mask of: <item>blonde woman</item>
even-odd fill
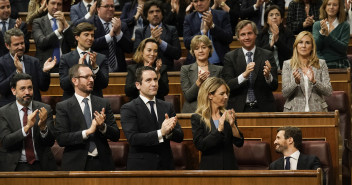
[[[209,77],[201,86],[198,95],[198,106],[196,112],[191,117],[193,141],[197,149],[202,152],[200,167],[201,170],[238,170],[238,166],[236,158],[234,154],[233,144],[240,148],[243,145],[244,141],[243,135],[238,128],[234,110],[226,110],[225,108],[227,103],[229,92],[229,88],[223,79],[215,77]]]
[[[136,51],[133,57],[133,59],[137,64],[127,65],[127,72],[125,89],[125,93],[131,100],[137,98],[139,95],[139,90],[137,89],[135,84],[136,80],[136,69],[143,66],[147,66],[155,68],[158,78],[158,87],[159,85],[158,92],[156,98],[164,100],[164,96],[168,95],[169,89],[168,78],[166,65],[162,65],[161,59],[158,59],[158,43],[155,39],[151,38],[146,38],[141,42]]]
[[[316,53],[316,45],[313,37],[311,33],[307,31],[304,31],[297,35],[293,48],[293,55],[291,59],[284,61],[282,76],[282,92],[286,100],[284,107],[284,111],[297,112],[320,112],[324,111],[327,112],[327,104],[325,101],[324,96],[330,96],[332,93],[332,89],[329,76],[328,68],[324,60],[319,59]]]

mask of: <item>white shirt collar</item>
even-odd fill
[[[335,29],[339,24],[339,22],[337,17],[336,17],[332,24],[334,27]],[[329,23],[327,20],[326,23],[329,30]]]
[[[82,1],[86,9],[88,9],[88,4],[90,4],[92,6],[94,2],[94,0],[90,3],[88,3],[83,0]]]
[[[16,100],[16,104],[19,112],[21,111],[24,106],[22,105]],[[32,100],[28,106],[26,107],[33,112],[32,105]]]
[[[48,13],[48,16],[49,20],[52,20],[52,18],[55,18],[49,14],[51,13]]]
[[[82,52],[91,52],[91,48],[87,49],[89,50],[84,51],[78,47],[77,46],[77,51],[80,56]]]
[[[20,62],[24,62],[24,58],[23,55],[20,59],[19,57]],[[9,53],[12,59],[14,60],[14,55],[13,57],[11,53]]]
[[[246,56],[247,51],[248,52],[252,52],[253,53],[252,57],[253,57],[255,52],[256,46],[254,46],[252,50],[249,51],[242,47],[242,50],[245,56]]]
[[[300,155],[300,151],[298,149],[297,151],[291,154],[290,157],[293,159],[298,160],[298,159]],[[286,155],[285,157],[287,157]]]
[[[0,19],[0,23],[2,23],[2,21],[5,21],[7,25],[8,23],[9,25],[9,22],[10,18],[9,18],[5,20],[1,20]]]
[[[146,104],[150,101],[152,101],[156,102],[156,100],[155,95],[152,100],[150,100],[146,97],[140,94],[141,95],[139,95],[143,102]]]
[[[83,97],[79,95],[76,93],[74,94],[79,103],[83,103],[82,102],[84,98],[88,98],[90,102],[91,101],[91,97],[90,93],[87,97]]]

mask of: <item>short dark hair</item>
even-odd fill
[[[253,21],[247,20],[243,20],[239,22],[236,26],[236,35],[238,39],[239,37],[239,31],[249,24],[252,26],[253,31],[255,35],[258,35],[258,30],[255,23]]]
[[[6,31],[4,36],[4,40],[7,45],[11,45],[11,37],[14,36],[23,36],[24,38],[24,34],[20,29],[16,28],[11,28],[13,29],[10,29]]]
[[[48,4],[50,0],[46,0],[47,5]],[[63,0],[61,0],[61,3],[63,3]]]
[[[16,74],[11,78],[10,83],[10,87],[15,89],[18,81],[23,80],[31,80],[32,82],[32,79],[30,75],[25,73],[18,73]]]
[[[285,127],[281,127],[277,129],[277,132],[281,131],[285,131],[285,132],[284,136],[286,140],[287,139],[291,137],[293,138],[294,143],[294,147],[299,150],[301,150],[302,146],[302,132],[300,128],[296,127],[287,126]]]
[[[138,83],[142,84],[142,79],[143,81],[142,76],[143,72],[146,71],[150,70],[155,72],[156,73],[155,69],[151,67],[147,66],[144,66],[137,68],[136,73],[136,82],[140,82]]]
[[[95,2],[97,2],[96,6],[97,8],[101,7],[102,1],[103,0],[98,0]]]
[[[87,22],[83,22],[79,24],[75,27],[74,26],[73,33],[75,36],[79,36],[82,32],[89,31],[95,31],[96,29],[96,27],[94,25]]]
[[[267,22],[268,22],[268,16],[270,11],[276,9],[280,12],[281,19],[283,20],[284,19],[283,15],[284,17],[284,13],[283,11],[279,6],[275,5],[272,5],[270,6],[265,10],[264,15],[264,25],[263,30],[266,30],[266,32],[269,28],[270,27]],[[284,27],[282,22],[279,26],[279,28],[284,28]]]
[[[161,1],[155,0],[151,0],[146,2],[145,2],[143,10],[143,15],[146,19],[147,18],[149,9],[152,7],[150,6],[155,6],[159,8],[161,11],[163,17],[165,14],[163,5]]]
[[[72,84],[72,79],[78,76],[79,76],[79,68],[84,67],[88,67],[88,68],[90,67],[85,64],[76,64],[72,66],[69,70],[69,76]],[[73,83],[72,85],[74,86]]]

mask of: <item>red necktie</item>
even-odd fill
[[[27,161],[29,164],[33,164],[35,161],[36,160],[35,157],[33,145],[32,135],[31,128],[30,128],[27,136],[24,140],[25,151],[26,155]],[[28,109],[27,107],[23,107],[22,109],[24,113],[23,120],[23,126],[25,126],[27,125],[28,113],[27,114]]]

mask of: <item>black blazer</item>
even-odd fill
[[[313,155],[307,155],[300,153],[298,160],[297,166],[297,170],[316,170],[317,168],[321,168],[321,166],[319,158]],[[284,170],[284,160],[286,160],[282,157],[271,163],[269,167],[269,170]]]
[[[272,92],[278,88],[278,80],[277,69],[272,52],[258,47],[257,46],[254,55],[254,59],[255,65],[253,73],[254,87],[254,93],[257,101],[258,107],[261,112],[275,112],[275,101]],[[241,48],[228,52],[225,56],[223,71],[223,77],[226,82],[230,88],[230,94],[228,102],[228,109],[234,108],[235,112],[243,112],[246,101],[249,84],[249,80],[238,85],[238,76],[244,72],[247,65],[245,56]],[[266,60],[268,60],[272,66],[271,71],[273,78],[272,82],[269,85],[265,80],[263,73],[264,65]]]
[[[289,59],[292,57],[293,49],[293,45],[295,40],[295,36],[289,30],[282,28],[280,28],[279,33],[279,37],[278,41],[274,44],[277,48],[278,52],[278,56],[280,67],[280,69],[282,69],[284,61]],[[269,35],[268,30],[264,30],[257,36],[256,41],[256,45],[261,48],[269,50],[273,52],[275,47],[271,47],[269,42],[269,38],[270,34]]]
[[[29,45],[30,47],[29,40],[30,34],[28,34],[27,29],[27,24],[24,22],[23,21],[19,28],[24,34],[25,50],[25,52],[28,52],[29,50]],[[10,51],[6,48],[4,38],[4,35],[1,31],[0,34],[0,57],[8,53]],[[16,23],[16,19],[9,18],[9,28],[7,30],[14,28]]]
[[[70,98],[74,93],[74,88],[72,84],[71,80],[69,76],[69,70],[73,65],[78,64],[80,57],[77,51],[78,50],[76,50],[69,53],[62,55],[60,62],[59,69],[60,85],[63,90],[64,90],[63,95],[63,100]],[[96,79],[94,81],[94,85],[93,89],[92,94],[101,97],[103,97],[102,89],[106,88],[108,86],[109,78],[109,71],[108,62],[106,56],[99,53],[97,53],[96,62],[96,63],[99,67],[99,70],[96,75]],[[91,68],[90,64],[89,67]]]
[[[31,75],[32,79],[33,89],[33,99],[41,102],[41,96],[40,91],[47,91],[49,87],[50,83],[50,74],[43,72],[38,59],[27,55],[24,55],[23,57],[25,68],[25,73]],[[0,107],[9,103],[15,100],[15,96],[11,93],[10,82],[11,78],[16,74],[16,68],[13,59],[8,52],[7,54],[0,58],[0,91],[1,95],[0,102]]]
[[[181,56],[181,48],[179,39],[176,28],[173,26],[162,24],[162,30],[163,28],[162,34],[160,38],[167,43],[167,47],[165,51],[161,51],[160,45],[158,51],[158,55],[162,60],[163,64],[167,66],[167,70],[169,71],[173,70],[174,62],[174,60],[178,60]],[[138,29],[135,31],[134,52],[137,49],[141,41],[151,36],[150,26],[149,25],[142,28]]]
[[[0,171],[15,171],[17,165],[22,153],[24,136],[23,136],[21,124],[17,106],[15,100],[13,102],[5,106],[0,109],[0,139],[1,143],[0,152]],[[34,140],[35,150],[40,162],[41,169],[44,171],[50,171],[57,170],[56,162],[52,153],[51,148],[55,141],[51,128],[53,124],[53,118],[52,111],[49,105],[44,104],[36,101],[32,101],[32,107],[33,111],[42,107],[43,107],[47,110],[48,114],[46,123],[49,129],[47,135],[43,138],[40,133],[40,129],[38,125],[39,118],[39,114],[37,115],[35,124],[32,130]]]
[[[244,137],[240,131],[241,138],[233,137],[232,133],[232,129],[228,122],[224,123],[224,132],[219,132],[216,128],[212,119],[211,120],[211,132],[206,128],[205,123],[201,120],[201,116],[198,114],[192,114],[191,118],[193,141],[197,149],[202,152],[200,166],[199,170],[239,170],[236,158],[234,154],[233,145],[238,147],[242,147],[244,142]]]
[[[158,126],[152,122],[152,118],[149,110],[140,97],[139,97],[123,105],[121,109],[121,124],[130,147],[127,162],[127,170],[170,170],[174,169],[174,163],[170,145],[170,141],[182,142],[184,134],[178,122],[175,126],[170,137],[164,137],[164,142],[159,143],[157,132],[160,129],[165,117],[166,112],[170,118],[176,116],[172,104],[158,99],[156,99],[158,122]]]
[[[60,146],[65,148],[62,158],[62,163],[61,168],[65,171],[84,171],[89,147],[89,139],[84,140],[82,136],[82,131],[87,129],[87,127],[83,113],[76,97],[72,95],[72,97],[64,101],[57,103],[56,112],[55,136],[57,141]],[[115,121],[115,119],[109,104],[105,99],[92,95],[91,96],[92,112],[98,111],[99,113],[104,107],[106,116],[105,122],[107,127],[106,133],[103,134],[97,129],[92,140],[95,142],[98,152],[99,159],[102,169],[110,171],[115,169],[110,148],[107,139],[116,142],[119,140],[120,134],[119,130]],[[92,114],[94,120],[94,114]]]
[[[114,40],[115,48],[115,52],[118,64],[118,71],[113,71],[116,72],[126,72],[126,67],[125,54],[123,53],[131,53],[133,50],[133,43],[131,39],[131,34],[129,31],[125,22],[121,22],[121,31],[123,32],[123,36],[122,37],[117,43],[115,39]],[[93,15],[88,21],[82,21],[84,22],[88,22],[94,25],[95,25],[96,28],[94,36],[94,42],[92,46],[92,50],[100,53],[103,54],[108,57],[109,55],[109,46],[105,38],[106,33],[104,27],[100,19],[97,15]],[[78,20],[77,24],[81,23]]]
[[[233,38],[232,30],[230,22],[229,14],[221,10],[213,10],[212,8],[211,12],[213,17],[213,21],[215,25],[215,27],[209,30],[212,37],[212,43],[217,54],[219,57],[221,63],[224,59],[223,57],[229,50],[229,44],[232,42]],[[184,31],[183,36],[184,40],[184,44],[187,49],[190,50],[191,41],[195,35],[201,35],[200,28],[201,22],[199,17],[198,12],[194,12],[186,15],[184,25]],[[195,63],[195,58],[188,53],[186,64]]]
[[[127,72],[125,87],[125,93],[130,99],[131,100],[137,98],[139,95],[139,90],[137,89],[135,84],[136,80],[136,69],[143,66],[139,64],[132,64],[127,66]],[[169,84],[167,71],[167,67],[164,65],[163,64],[160,70],[160,78],[158,81],[158,86],[159,84],[158,91],[156,97],[157,98],[162,100],[166,99],[164,98],[169,92]]]

